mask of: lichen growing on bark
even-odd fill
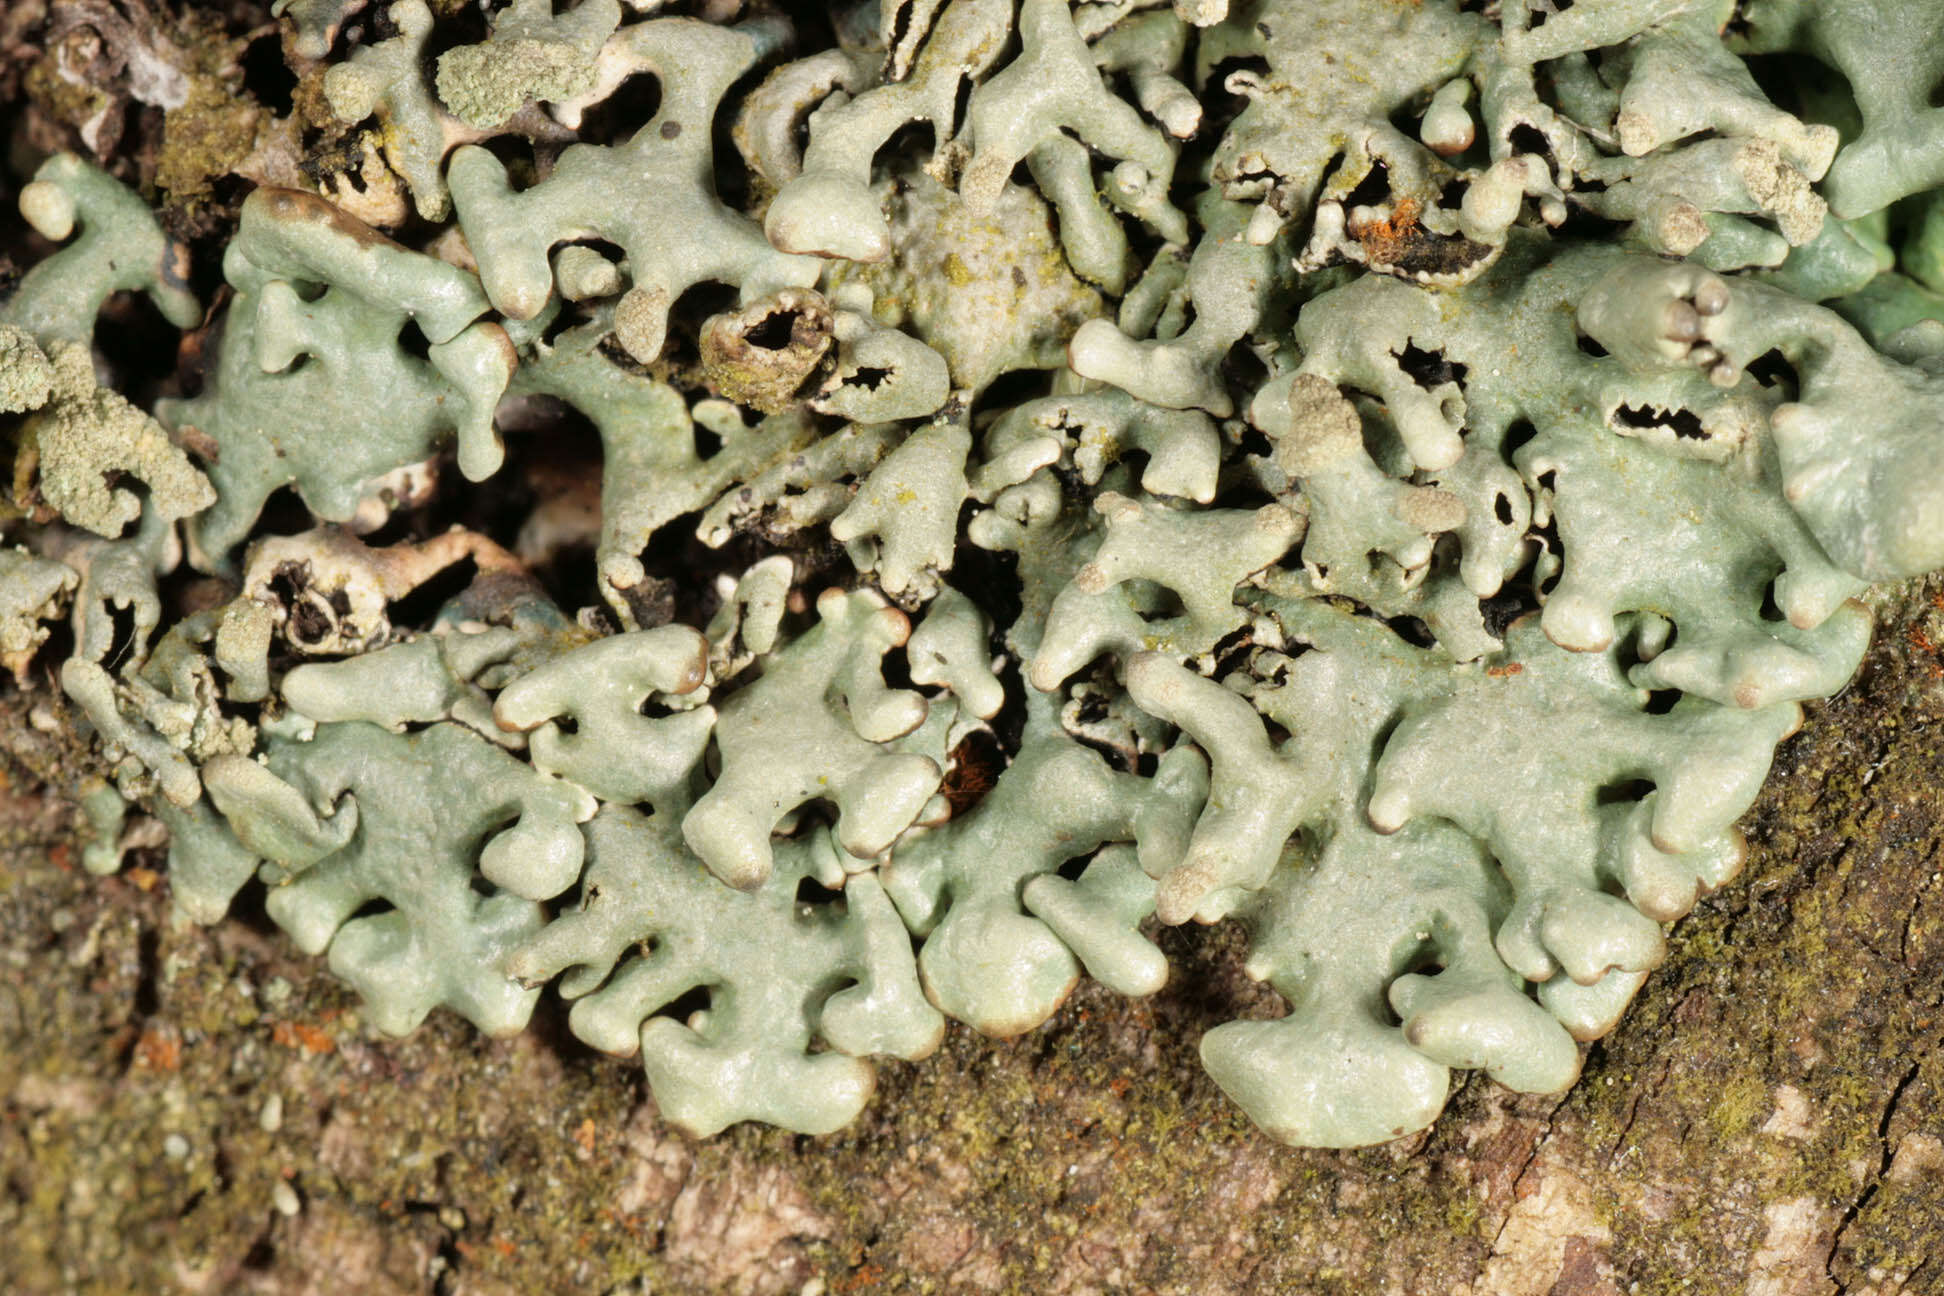
[[[699,1130],[755,1115],[823,1133],[859,1109],[872,1072],[851,1054],[926,1052],[935,1009],[1002,1037],[1045,1021],[1086,970],[1126,994],[1154,994],[1169,975],[1158,927],[1237,920],[1288,1015],[1210,1030],[1203,1053],[1222,1088],[1285,1142],[1356,1147],[1422,1130],[1464,1067],[1526,1092],[1562,1091],[1666,952],[1662,928],[1736,873],[1746,853],[1734,829],[1801,708],[1849,681],[1868,643],[1867,584],[1917,575],[1943,560],[1944,343],[1925,202],[1878,214],[1932,181],[1922,130],[1888,132],[1875,90],[1852,105],[1801,61],[1751,71],[1742,51],[1796,47],[1858,77],[1850,7],[1759,7],[1724,28],[1710,5],[1473,11],[1445,0],[1108,7],[964,0],[791,20],[729,3],[678,16],[514,4],[484,23],[407,0],[384,9],[302,6],[292,37],[343,133],[369,117],[359,199],[329,167],[265,159],[222,256],[223,300],[129,190],[65,153],[19,196],[36,231],[69,244],[26,274],[5,306],[17,538],[74,580],[19,566],[8,663],[28,672],[46,620],[72,607],[73,654],[57,671],[100,760],[70,782],[100,836],[85,863],[105,873],[167,826],[181,913],[207,922],[257,869],[270,913],[358,985],[373,1023],[404,1032],[442,1003],[496,1032],[523,1026],[542,982],[571,967],[572,1029],[603,1049],[642,1052],[670,1119]],[[132,363],[94,319],[140,289],[190,338],[184,366]],[[802,939],[793,992],[758,994],[720,952]],[[669,869],[694,887],[667,900],[644,880]],[[561,679],[614,697],[547,702]],[[1901,34],[1923,40],[1926,14],[1894,6]],[[712,958],[659,958],[690,939]],[[1859,180],[1879,153],[1893,183]]]

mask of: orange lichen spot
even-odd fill
[[[1495,678],[1505,678],[1521,674],[1524,668],[1522,663],[1513,662],[1487,667],[1485,672],[1488,677]]]
[[[879,1286],[887,1275],[882,1266],[872,1262],[864,1264],[849,1274],[838,1278],[833,1285],[833,1289],[839,1293],[858,1292],[872,1290]]]
[[[1927,656],[1935,658],[1939,655],[1938,645],[1918,626],[1911,626],[1907,633],[1907,637],[1914,647]],[[1933,677],[1944,678],[1944,666],[1933,660],[1927,664]],[[1933,600],[1939,596],[1933,595]]]
[[[591,1154],[594,1149],[596,1138],[596,1127],[594,1122],[590,1117],[582,1121],[572,1136],[573,1140],[585,1154]]]
[[[302,1022],[280,1021],[273,1026],[272,1037],[275,1043],[288,1047],[297,1048],[314,1055],[330,1053],[335,1049],[335,1042],[332,1036],[318,1028]]]
[[[181,1064],[181,1044],[179,1036],[172,1026],[150,1026],[142,1032],[135,1043],[135,1054],[139,1064],[150,1071],[173,1072],[179,1069]]]
[[[125,874],[128,881],[145,893],[153,892],[161,880],[161,875],[154,870],[139,866],[131,869]]]
[[[1347,226],[1348,233],[1360,243],[1373,264],[1394,264],[1403,260],[1420,236],[1419,215],[1420,205],[1414,198],[1405,197],[1398,200],[1389,216],[1377,219],[1363,220],[1352,219]]]

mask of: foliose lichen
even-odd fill
[[[518,1031],[555,983],[583,1040],[642,1058],[664,1115],[699,1134],[748,1118],[823,1133],[869,1100],[872,1056],[922,1057],[952,1019],[1001,1037],[1044,1023],[1085,973],[1124,995],[1152,994],[1170,974],[1150,924],[1239,922],[1288,1015],[1210,1030],[1202,1056],[1221,1086],[1274,1137],[1313,1146],[1379,1143],[1433,1122],[1457,1067],[1527,1092],[1561,1091],[1664,954],[1663,927],[1737,873],[1736,827],[1806,703],[1842,688],[1868,645],[1867,586],[1944,566],[1944,13],[1926,0],[1512,0],[1483,8],[1450,0],[885,0],[792,17],[767,4],[509,3],[479,14],[296,0],[285,35],[362,161],[356,198],[329,168],[288,167],[248,197],[217,267],[199,266],[138,195],[71,152],[48,157],[17,201],[44,251],[1,304],[0,660],[24,686],[55,679],[101,761],[73,792],[96,832],[87,867],[117,869],[136,814],[161,820],[182,918],[213,923],[246,886],[396,1034],[445,1006],[490,1032]],[[134,293],[193,344],[147,371],[101,341],[97,315]]]

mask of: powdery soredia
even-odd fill
[[[45,253],[0,301],[0,425],[15,467],[0,496],[0,661],[24,689],[56,680],[99,760],[76,785],[95,873],[161,839],[180,916],[215,923],[246,886],[396,1034],[447,1007],[491,1033],[521,1030],[553,986],[579,1038],[642,1061],[664,1117],[703,1135],[744,1119],[827,1133],[869,1101],[875,1056],[922,1058],[952,1020],[1000,1038],[1038,1028],[1088,974],[1119,994],[1152,995],[1171,975],[1155,926],[1236,921],[1287,1015],[1211,1029],[1201,1051],[1212,1076],[1271,1136],[1307,1146],[1381,1143],[1435,1121],[1458,1067],[1526,1092],[1562,1091],[1664,954],[1663,929],[1740,868],[1739,819],[1807,704],[1845,686],[1868,646],[1867,588],[1944,567],[1944,149],[1937,5],[1843,0],[1591,4],[1362,0],[883,0],[806,16],[726,2],[674,17],[638,0],[453,6],[298,1],[282,16],[361,179],[259,156],[218,264],[201,265],[136,194],[75,154],[46,157],[18,200]],[[147,367],[109,332],[135,296],[184,346]]]

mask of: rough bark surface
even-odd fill
[[[1259,1135],[1220,1095],[1195,1060],[1199,1033],[1222,1017],[1276,1012],[1275,999],[1243,977],[1233,931],[1162,932],[1179,972],[1160,996],[1136,1003],[1085,987],[1046,1028],[1000,1044],[955,1027],[937,1057],[887,1069],[863,1120],[821,1140],[747,1127],[698,1143],[662,1125],[634,1064],[587,1053],[546,1009],[535,1033],[493,1042],[443,1014],[404,1042],[374,1037],[347,992],[249,913],[210,930],[170,926],[167,881],[154,857],[104,881],[80,873],[70,811],[41,790],[69,753],[26,713],[60,716],[59,695],[0,699],[8,769],[0,812],[0,1289],[9,1292],[445,1293],[1262,1292],[1482,1296],[1617,1296],[1621,1293],[1886,1296],[1944,1290],[1944,798],[1944,585],[1932,581],[1885,599],[1877,644],[1850,690],[1811,711],[1746,824],[1753,848],[1746,874],[1672,929],[1670,956],[1617,1031],[1589,1050],[1583,1080],[1562,1098],[1516,1097],[1474,1076],[1430,1132],[1389,1146],[1347,1153],[1284,1148]]]

